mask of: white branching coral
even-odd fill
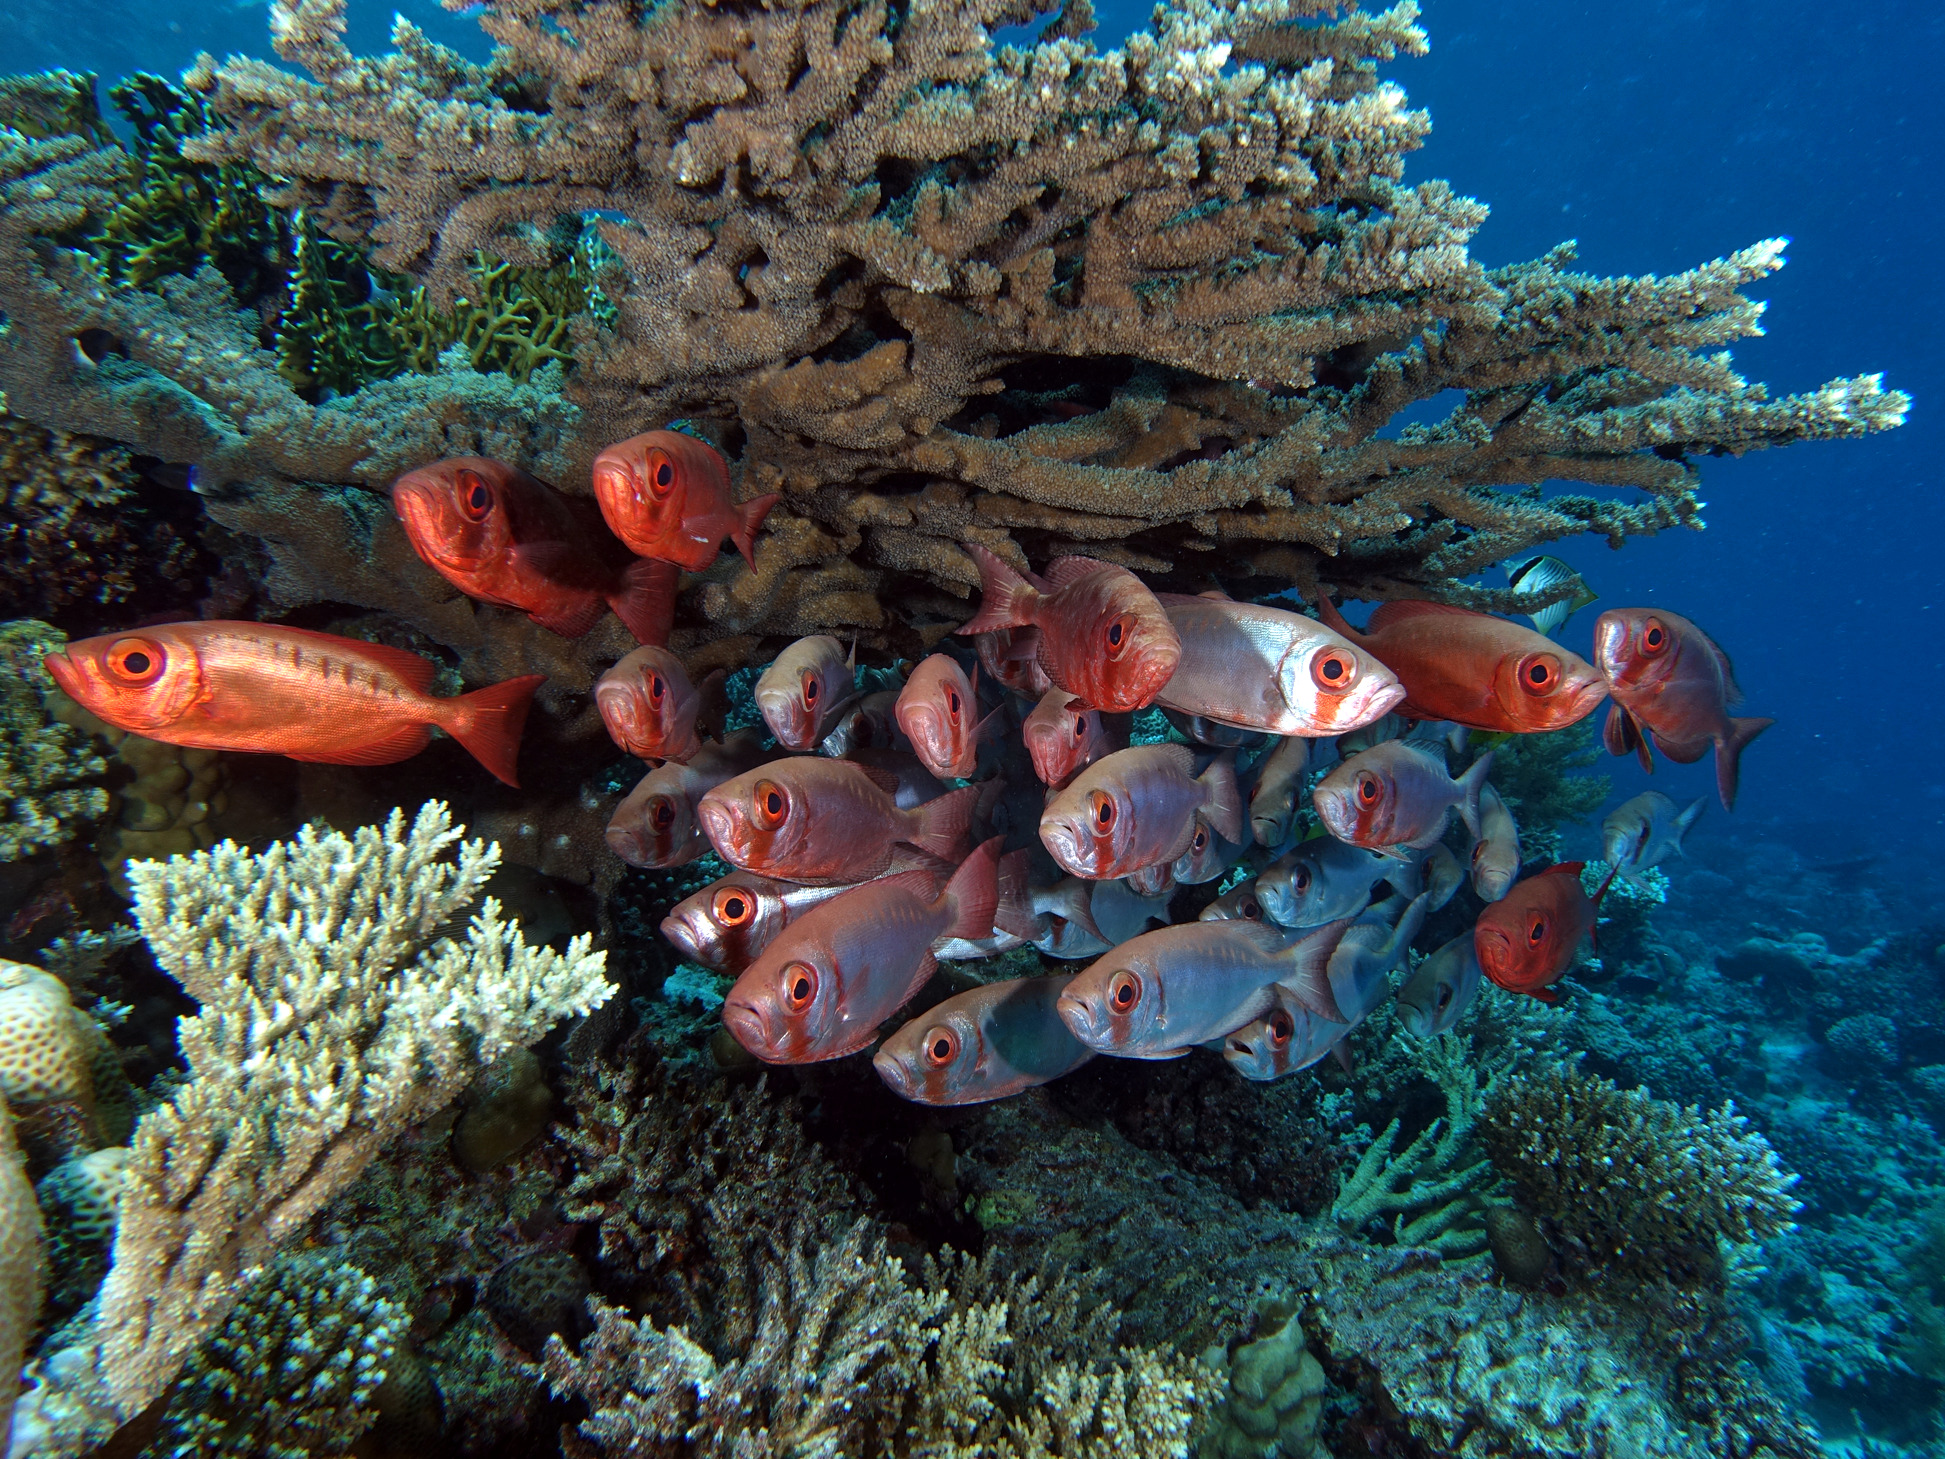
[[[436,1111],[503,1052],[535,1043],[561,1018],[583,1014],[614,993],[585,935],[563,953],[529,946],[492,898],[481,902],[464,937],[450,935],[500,861],[497,845],[463,840],[443,803],[430,802],[407,829],[402,812],[351,837],[312,827],[256,856],[228,842],[193,856],[130,865],[137,921],[159,964],[203,1006],[178,1029],[191,1077],[135,1130],[112,1265],[88,1339],[48,1360],[13,1452],[62,1454],[148,1405],[228,1312],[243,1284],[399,1132]]]

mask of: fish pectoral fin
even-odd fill
[[[407,726],[375,740],[338,750],[303,753],[293,751],[285,752],[287,758],[306,762],[350,765],[375,765],[395,763],[410,758],[424,749],[430,741],[430,730],[425,724]]]

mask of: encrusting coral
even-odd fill
[[[44,1276],[41,1217],[23,1157],[16,1144],[7,1102],[0,1098],[0,1376],[0,1450],[6,1446],[18,1386],[11,1376],[18,1371],[41,1304]]]
[[[402,812],[351,837],[311,827],[255,856],[227,842],[205,853],[131,866],[136,921],[158,962],[202,1007],[177,1028],[189,1077],[135,1127],[112,1260],[88,1329],[72,1344],[38,1361],[29,1421],[17,1415],[17,1453],[77,1453],[161,1395],[189,1353],[223,1321],[254,1268],[268,1261],[399,1132],[437,1110],[504,1052],[536,1042],[556,1021],[598,1005],[614,992],[585,936],[560,953],[528,946],[491,897],[480,903],[463,938],[449,934],[498,864],[497,847],[462,840],[443,803],[428,802],[408,829]],[[456,863],[441,859],[458,842]]]
[[[108,767],[82,734],[54,720],[45,698],[57,690],[41,663],[42,656],[65,646],[66,636],[50,626],[32,619],[0,624],[0,788],[4,816],[0,818],[0,862],[15,860],[71,839],[108,809],[108,791],[97,782]]]

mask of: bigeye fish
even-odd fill
[[[1191,715],[1164,705],[1162,712],[1166,722],[1191,743],[1205,748],[1254,750],[1262,746],[1267,738],[1262,732],[1228,725],[1200,715]]]
[[[895,776],[851,761],[802,756],[779,760],[719,784],[702,797],[696,812],[716,852],[735,867],[806,884],[856,883],[884,874],[900,842],[952,862],[964,855],[971,816],[981,788],[971,785],[909,810],[900,809],[894,800],[898,787]]]
[[[1199,815],[1189,845],[1170,867],[1177,885],[1199,885],[1222,877],[1240,860],[1246,848],[1242,842],[1223,839]]]
[[[1506,897],[1487,906],[1474,926],[1475,952],[1484,975],[1501,988],[1552,1004],[1560,997],[1551,987],[1573,964],[1580,942],[1595,929],[1599,896],[1590,898],[1580,885],[1583,862],[1559,863],[1517,883]]]
[[[1407,901],[1397,896],[1367,910],[1349,924],[1331,952],[1326,974],[1340,1020],[1354,1029],[1389,996],[1389,973],[1402,962],[1432,906],[1432,894],[1426,891]]]
[[[1335,1019],[1337,1010],[1328,975],[1328,962],[1347,924],[1337,923],[1301,936],[1242,919],[1178,924],[1141,935],[1117,947],[1075,977],[1059,1000],[1059,1013],[1077,1039],[1099,1052],[1134,1058],[1174,1058],[1198,1045],[1224,1036],[1262,1016],[1273,1004],[1272,988],[1281,982],[1312,1012]]]
[[[1038,950],[1049,956],[1061,959],[1092,958],[1108,950],[1115,943],[1095,924],[1093,907],[1094,895],[1099,889],[1119,884],[1066,877],[1049,887],[1034,888],[1031,893],[1031,905],[1037,922],[1036,935],[1031,939]]]
[[[1223,1058],[1239,1076],[1257,1082],[1272,1082],[1318,1063],[1351,1032],[1348,1026],[1318,1017],[1278,984],[1273,990],[1273,1005],[1267,1013],[1227,1035],[1222,1042]]]
[[[1056,789],[1064,787],[1082,769],[1107,755],[1114,748],[1103,724],[1100,712],[1061,689],[1049,689],[1023,722],[1021,736],[1040,782]]]
[[[1159,862],[1151,866],[1142,868],[1119,879],[1129,890],[1131,894],[1139,898],[1156,900],[1166,903],[1172,896],[1177,884],[1174,872],[1174,863]]]
[[[1242,806],[1232,764],[1226,755],[1215,758],[1199,778],[1194,773],[1194,755],[1186,745],[1152,744],[1114,752],[1082,770],[1070,784],[1049,800],[1039,821],[1041,839],[1056,861],[1071,874],[1102,879],[1122,877],[1149,867],[1172,865],[1191,845],[1199,816],[1204,824],[1230,841],[1241,841]]]
[[[1434,844],[1429,850],[1421,867],[1424,889],[1431,897],[1430,910],[1438,910],[1447,904],[1466,879],[1466,871],[1454,854],[1442,844]]]
[[[591,469],[594,493],[602,515],[617,538],[636,554],[699,572],[711,565],[724,538],[729,537],[753,569],[753,537],[780,496],[770,493],[739,505],[734,501],[727,461],[711,445],[681,432],[658,429],[609,446],[596,456]]]
[[[593,689],[597,709],[614,743],[625,752],[646,760],[687,760],[702,748],[698,727],[707,691],[719,696],[723,674],[719,669],[706,678],[703,690],[693,684],[680,660],[665,648],[644,645],[622,658],[598,679]]]
[[[982,669],[993,681],[1012,691],[1038,700],[1054,687],[1038,660],[1039,630],[1029,626],[983,631],[974,636],[975,649]]]
[[[1728,656],[1690,620],[1658,609],[1611,609],[1600,616],[1595,629],[1596,657],[1614,702],[1602,734],[1606,746],[1613,754],[1637,753],[1645,770],[1653,770],[1649,741],[1674,763],[1694,763],[1713,745],[1719,797],[1726,810],[1732,810],[1738,787],[1740,753],[1775,720],[1731,717],[1727,711],[1742,700]]]
[[[1398,847],[1426,848],[1441,839],[1455,806],[1473,836],[1480,833],[1479,799],[1493,760],[1491,751],[1483,755],[1456,781],[1449,775],[1442,754],[1405,741],[1391,741],[1355,755],[1325,776],[1313,790],[1313,804],[1331,835],[1351,845],[1389,852]]]
[[[1278,741],[1256,768],[1255,786],[1249,802],[1251,834],[1256,844],[1266,847],[1280,846],[1292,836],[1301,793],[1308,768],[1311,740],[1291,735]]]
[[[691,862],[710,848],[696,807],[711,789],[765,762],[768,757],[753,731],[739,731],[724,742],[705,745],[685,763],[671,760],[647,772],[615,810],[604,833],[609,848],[628,865],[662,870]]]
[[[281,754],[297,760],[346,765],[391,765],[425,749],[435,725],[455,739],[500,781],[517,788],[517,754],[532,695],[546,676],[525,675],[451,698],[430,694],[437,665],[409,650],[324,633],[246,621],[209,620],[156,625],[72,642],[42,662],[63,692],[105,722],[139,736],[181,747]]]
[[[790,644],[757,680],[753,696],[759,712],[780,745],[795,751],[813,751],[833,730],[857,697],[853,687],[855,660],[834,637],[814,634]]]
[[[1199,920],[1206,921],[1238,919],[1261,922],[1267,920],[1262,902],[1257,893],[1255,879],[1240,884],[1218,898],[1203,909],[1199,915]]]
[[[727,994],[721,1019],[743,1048],[768,1063],[795,1064],[837,1059],[864,1047],[877,1037],[878,1028],[917,992],[938,965],[930,948],[941,938],[983,938],[993,930],[999,838],[992,838],[973,851],[939,891],[930,872],[911,872],[877,879],[811,909],[789,926],[743,971]]]
[[[1053,560],[1041,576],[1024,578],[984,547],[967,544],[983,578],[980,612],[956,632],[967,634],[1029,626],[1039,629],[1037,657],[1050,682],[1098,709],[1115,712],[1140,709],[1152,702],[1175,670],[1182,653],[1179,637],[1154,594],[1125,568],[1079,556]]]
[[[660,925],[661,932],[689,961],[733,976],[740,973],[788,924],[810,908],[852,889],[849,885],[807,887],[734,869],[726,876],[677,903]]]
[[[1576,611],[1597,601],[1598,595],[1592,592],[1574,569],[1557,557],[1543,554],[1516,564],[1510,562],[1504,565],[1510,592],[1515,598],[1536,598],[1564,588],[1567,594],[1553,603],[1526,614],[1539,634],[1550,635]]]
[[[1454,1026],[1478,995],[1481,975],[1473,932],[1469,930],[1448,942],[1424,959],[1396,996],[1397,1015],[1408,1032],[1422,1040],[1430,1040]]]
[[[1415,863],[1407,864],[1324,835],[1306,841],[1259,874],[1254,885],[1265,914],[1273,923],[1288,928],[1308,928],[1355,916],[1368,905],[1372,889],[1379,881],[1390,881],[1402,891],[1418,892],[1420,876]]]
[[[1706,798],[1699,798],[1679,813],[1673,801],[1658,791],[1646,791],[1626,801],[1604,819],[1602,828],[1605,859],[1629,881],[1672,855],[1682,854],[1685,835],[1705,809]]]
[[[853,750],[841,757],[892,777],[897,784],[893,793],[894,803],[901,809],[912,809],[943,796],[949,789],[914,754],[906,750],[865,748]]]
[[[916,1018],[888,1038],[874,1056],[873,1066],[891,1091],[912,1102],[935,1106],[959,1106],[1003,1098],[1057,1079],[1094,1057],[1095,1051],[1075,1039],[1057,1012],[1057,1002],[1073,974],[1013,979],[977,987],[949,999]]]
[[[956,660],[945,654],[931,654],[914,669],[896,700],[895,719],[918,757],[936,777],[969,778],[976,767],[980,741],[994,732],[1003,720],[1005,710],[997,708],[983,718],[978,713],[977,689]]]
[[[1476,894],[1489,903],[1503,898],[1517,880],[1521,860],[1518,827],[1509,809],[1493,785],[1487,784],[1481,787],[1479,799],[1479,833],[1470,852],[1471,884]]]
[[[817,753],[834,758],[848,758],[857,752],[894,750],[909,753],[910,743],[899,728],[895,716],[899,690],[882,690],[860,696],[846,708],[831,731],[819,744]]]
[[[1160,595],[1160,600],[1181,642],[1181,660],[1156,699],[1163,707],[1232,727],[1288,736],[1322,737],[1349,732],[1378,719],[1406,696],[1397,678],[1382,662],[1325,625],[1300,613],[1216,596]]]
[[[570,638],[586,634],[611,607],[642,644],[666,643],[674,608],[680,571],[672,564],[635,556],[607,529],[593,503],[562,494],[509,464],[482,457],[459,457],[412,469],[398,478],[390,491],[394,509],[418,557],[469,597],[522,611],[545,628]]]
[[[1542,634],[1502,618],[1444,604],[1416,601],[1392,601],[1380,605],[1362,634],[1349,626],[1327,598],[1318,602],[1325,623],[1391,668],[1407,692],[1398,713],[1416,720],[1448,720],[1471,729],[1531,733],[1569,726],[1590,714],[1609,690],[1599,671]]]

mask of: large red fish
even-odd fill
[[[593,504],[561,494],[510,465],[483,457],[460,457],[405,472],[392,486],[393,505],[419,558],[470,597],[523,611],[544,627],[568,637],[585,635],[611,606],[638,641],[649,645],[666,643],[680,574],[673,565],[632,555],[604,526]]]
[[[770,493],[739,505],[734,501],[727,462],[711,445],[681,432],[658,429],[608,447],[597,456],[591,469],[594,491],[602,514],[615,535],[635,553],[699,573],[714,561],[723,538],[729,537],[753,568],[753,538],[779,497]]]
[[[1024,578],[983,547],[967,545],[981,572],[983,597],[979,613],[956,632],[971,635],[1004,628],[1037,627],[1037,659],[1053,684],[1103,711],[1132,711],[1152,703],[1176,669],[1182,651],[1179,636],[1157,598],[1128,569],[1081,557],[1062,557],[1049,564],[1043,576]]]
[[[740,730],[723,741],[705,744],[685,762],[671,759],[648,771],[614,812],[604,833],[608,846],[624,863],[659,870],[689,863],[710,849],[696,810],[702,797],[716,786],[764,762],[769,757],[752,731]]]
[[[1414,601],[1385,602],[1376,610],[1364,632],[1351,628],[1327,597],[1318,599],[1323,623],[1378,658],[1402,682],[1407,696],[1396,712],[1413,720],[1443,720],[1489,732],[1533,733],[1562,728],[1588,716],[1609,690],[1596,668],[1534,630],[1491,615],[1444,604]]]
[[[682,662],[665,648],[649,645],[633,650],[603,674],[593,687],[597,708],[615,744],[629,754],[648,760],[689,760],[702,746],[698,725],[703,720],[706,698],[720,701],[722,670],[712,671],[700,689],[692,683]]]
[[[1114,748],[1098,712],[1062,689],[1050,689],[1025,719],[1020,732],[1038,777],[1045,785],[1061,790],[1084,768],[1110,753]]]
[[[1241,841],[1242,802],[1228,755],[1216,757],[1199,777],[1194,774],[1194,755],[1186,745],[1150,744],[1115,752],[1089,766],[1046,802],[1039,824],[1041,840],[1055,860],[1071,875],[1097,879],[1124,877],[1157,867],[1169,867],[1190,848],[1199,825],[1234,843]]]
[[[980,740],[996,732],[1005,712],[999,708],[983,718],[978,715],[977,688],[954,659],[944,654],[931,654],[916,667],[896,700],[895,719],[918,757],[935,776],[965,779],[975,772]]]
[[[1718,792],[1725,809],[1732,809],[1738,788],[1740,752],[1775,720],[1761,717],[1736,718],[1727,712],[1742,699],[1728,656],[1691,621],[1660,609],[1615,609],[1602,614],[1595,627],[1595,653],[1614,703],[1603,731],[1604,744],[1615,755],[1636,751],[1645,769],[1653,770],[1648,737],[1671,760],[1683,764],[1697,761],[1712,743],[1715,748]]]
[[[1527,994],[1545,1003],[1557,1003],[1559,995],[1550,988],[1572,966],[1581,940],[1594,931],[1600,895],[1590,898],[1581,885],[1582,862],[1562,862],[1517,883],[1501,900],[1488,904],[1475,924],[1474,945],[1479,964],[1487,979],[1510,992]]]
[[[896,805],[897,777],[850,761],[805,756],[779,760],[718,785],[703,797],[696,811],[716,851],[728,863],[746,870],[804,884],[862,882],[885,873],[900,842],[953,862],[964,856],[972,811],[983,790],[969,786],[907,811]]]
[[[153,626],[74,642],[43,661],[62,690],[103,720],[142,737],[184,747],[275,753],[303,761],[370,766],[401,761],[426,748],[434,725],[448,733],[503,782],[516,787],[516,755],[532,695],[544,675],[521,676],[455,698],[430,695],[436,665],[404,649],[305,630],[256,623],[213,620]]]

